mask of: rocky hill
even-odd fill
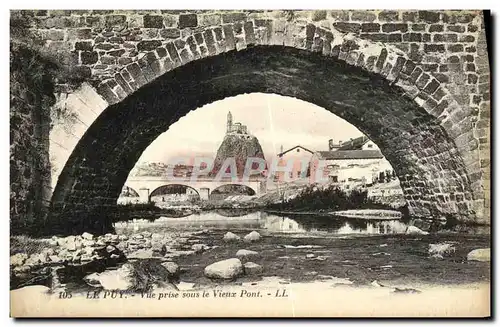
[[[225,137],[217,152],[213,167],[212,174],[214,176],[218,173],[222,165],[227,158],[233,157],[236,163],[238,176],[240,177],[243,175],[247,159],[250,157],[255,157],[265,159],[262,148],[257,138],[248,134],[244,135],[227,134]],[[256,166],[252,168],[257,168]]]

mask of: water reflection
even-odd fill
[[[379,221],[358,219],[354,219],[339,217],[309,216],[280,217],[275,215],[268,215],[265,219],[264,229],[274,232],[293,232],[297,233],[312,232],[327,232],[337,234],[392,234],[405,233],[407,225],[399,220],[385,220]]]
[[[264,212],[254,212],[241,215],[241,213],[236,216],[230,216],[225,212],[221,214],[215,211],[203,212],[180,218],[166,217],[162,217],[152,222],[137,220],[129,222],[116,224],[117,229],[123,228],[127,229],[132,228],[137,231],[152,228],[159,229],[163,228],[187,230],[204,228],[213,229],[247,229],[264,230],[273,233],[311,233],[354,234],[392,234],[405,233],[407,225],[399,220],[368,220],[340,217],[308,215],[304,216],[299,215],[295,216],[281,216],[273,214],[268,214]]]

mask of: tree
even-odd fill
[[[379,177],[378,182],[380,183],[384,183],[385,179],[385,175],[384,171],[382,171],[379,173]]]

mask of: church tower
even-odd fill
[[[231,133],[232,128],[233,118],[231,112],[229,111],[227,115],[227,127],[226,134]]]

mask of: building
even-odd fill
[[[361,136],[341,143],[340,146],[332,147],[333,142],[329,139],[329,151],[318,151],[313,154],[310,165],[310,183],[335,183],[347,189],[357,186],[364,186],[371,185],[378,182],[382,175],[385,182],[385,175],[393,177],[393,170],[391,165],[384,157],[377,145],[370,140],[365,136]]]
[[[233,117],[231,112],[229,111],[227,115],[227,125],[226,134],[245,135],[249,134],[247,128],[247,126],[239,122],[233,122]]]
[[[297,145],[283,152],[283,146],[281,146],[281,152],[277,155],[278,159],[277,166],[279,170],[284,170],[284,167],[288,167],[292,168],[288,171],[279,171],[275,173],[274,181],[283,182],[289,180],[294,180],[308,177],[309,171],[309,164],[311,160],[312,156],[314,152],[300,145]],[[288,174],[288,178],[286,178],[286,174]]]
[[[372,141],[367,137],[364,135],[357,138],[351,139],[347,141],[341,142],[340,146],[336,147],[336,150],[344,151],[347,150],[376,150],[380,151],[379,147]],[[330,150],[332,150],[331,147]]]

